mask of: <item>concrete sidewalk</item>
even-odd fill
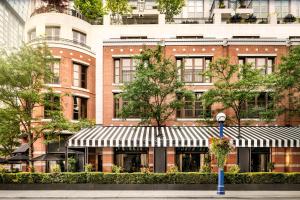
[[[294,199],[300,200],[300,191],[227,191],[225,196],[220,196],[216,195],[216,191],[190,191],[168,190],[170,191],[162,190],[106,190],[86,190],[82,191],[78,190],[60,190],[56,191],[50,190],[2,190],[0,193],[0,200],[11,199],[77,199],[125,199],[143,199],[147,200],[152,199],[215,199],[271,199]]]

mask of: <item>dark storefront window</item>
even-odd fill
[[[252,148],[251,151],[251,171],[254,172],[267,172],[268,170],[267,166],[270,161],[270,148]]]
[[[122,171],[125,172],[140,172],[140,169],[144,167],[148,167],[148,149],[146,148],[116,148],[115,151],[115,165],[122,167]]]
[[[178,167],[179,171],[186,172],[198,172],[205,163],[206,158],[209,156],[208,153],[208,148],[201,148],[197,147],[199,148],[176,148],[176,163]]]

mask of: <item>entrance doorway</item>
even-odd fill
[[[102,172],[103,171],[102,166],[102,155],[98,155],[98,171]]]

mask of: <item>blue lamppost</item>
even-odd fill
[[[224,183],[224,170],[223,168],[219,168],[218,171],[218,183],[217,194],[219,195],[223,195],[225,194]],[[226,119],[226,115],[223,113],[218,113],[216,117],[216,119],[219,124],[219,135],[221,140],[223,137],[223,131],[224,123]]]

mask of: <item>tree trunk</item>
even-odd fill
[[[28,156],[29,160],[29,170],[30,172],[34,172],[34,164],[32,158],[33,160],[33,145],[30,141],[29,143],[29,152]]]

